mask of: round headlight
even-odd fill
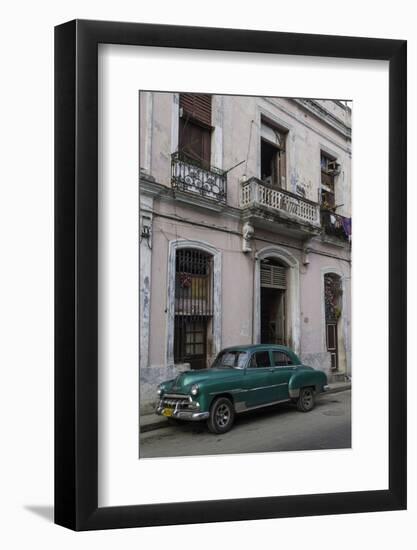
[[[190,390],[192,395],[195,396],[197,395],[199,391],[199,387],[198,384],[195,384],[191,386],[191,390]]]
[[[157,393],[160,397],[162,394],[163,390],[161,386],[159,385],[158,385],[157,389]]]

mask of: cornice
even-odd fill
[[[332,113],[328,110],[322,105],[315,100],[311,99],[294,99],[295,104],[296,103],[309,112],[314,115],[322,121],[326,123],[341,134],[346,138],[351,139],[351,128],[344,123]]]

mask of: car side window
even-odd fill
[[[276,366],[283,366],[292,365],[293,363],[290,357],[287,353],[280,351],[274,351],[272,352],[273,358],[273,365]]]
[[[268,351],[260,351],[262,352],[257,352],[252,355],[250,365],[253,368],[257,368],[268,367],[270,366],[270,362],[269,355]]]

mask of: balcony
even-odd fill
[[[350,242],[351,238],[351,218],[348,218],[335,213],[331,210],[323,209],[321,212],[321,222],[324,233],[325,236],[329,236],[345,242]]]
[[[278,228],[282,232],[297,236],[312,236],[320,233],[320,209],[318,204],[280,188],[272,187],[257,178],[253,177],[241,184],[240,205],[244,210],[244,219],[255,225],[262,226],[269,230]]]
[[[171,169],[171,184],[177,198],[186,202],[194,203],[200,206],[206,206],[211,209],[218,210],[214,205],[225,205],[227,197],[227,173],[213,166],[205,167],[201,164],[179,153],[172,154]]]

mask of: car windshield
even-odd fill
[[[219,354],[213,364],[213,368],[243,368],[247,361],[249,354],[245,351],[224,351]]]

